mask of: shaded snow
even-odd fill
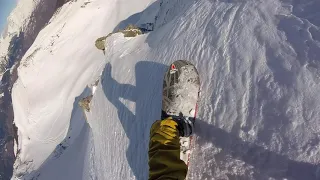
[[[149,128],[154,121],[160,118],[162,83],[163,74],[169,64],[175,60],[182,59],[190,60],[198,69],[201,81],[201,97],[196,125],[195,145],[190,163],[189,179],[317,179],[317,166],[320,162],[320,123],[318,119],[320,110],[319,87],[320,32],[316,17],[320,17],[314,9],[318,5],[316,1],[309,1],[313,6],[296,1],[252,1],[164,0],[153,3],[146,1],[140,2],[107,1],[96,0],[79,9],[83,2],[74,3],[64,7],[52,22],[41,33],[22,61],[23,65],[19,67],[19,78],[13,89],[13,97],[15,121],[19,129],[20,152],[16,167],[15,175],[22,177],[39,176],[39,179],[46,179],[55,173],[63,172],[61,179],[131,179],[147,179],[148,172],[147,155],[149,136]],[[156,24],[154,31],[134,38],[124,38],[120,32],[107,38],[105,56],[94,47],[94,40],[130,23],[134,24],[139,22]],[[86,125],[81,110],[75,105],[78,99],[92,93],[85,87],[95,82],[101,76],[91,103],[91,111],[86,115],[90,128]],[[68,142],[69,147],[56,158],[51,156],[60,143]],[[62,162],[74,167],[67,170],[60,166]],[[71,132],[72,140],[65,141],[69,134],[70,128],[75,129]],[[85,166],[87,171],[79,176],[79,170]],[[26,58],[39,48],[31,60]]]

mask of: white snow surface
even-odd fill
[[[45,20],[50,18],[54,12],[56,7],[57,1],[64,1],[62,0],[19,0],[16,7],[12,11],[8,17],[6,26],[2,32],[0,32],[0,66],[3,66],[7,69],[0,69],[0,78],[6,70],[13,65],[7,66],[11,63],[14,63],[20,60],[22,58],[18,56],[20,56],[21,52],[25,52],[26,49],[31,46],[34,38],[37,34],[40,28],[44,26]],[[9,49],[13,47],[16,49],[20,48],[19,51],[12,52],[11,53]],[[38,15],[42,12],[41,16]],[[40,25],[43,23],[43,26]]]
[[[13,179],[82,179],[148,179],[148,155],[149,129],[154,121],[160,118],[162,84],[163,74],[169,64],[175,60],[186,59],[195,64],[200,74],[201,86],[201,93],[194,145],[188,175],[189,179],[319,179],[320,147],[320,123],[319,119],[320,105],[320,27],[319,1],[315,0],[301,1],[257,0],[161,0],[157,1],[143,0],[96,0],[82,7],[85,1],[80,0],[65,4],[49,25],[44,28],[24,57],[19,68],[19,77],[12,91],[15,122],[19,131],[19,150]],[[128,24],[142,23],[155,23],[154,31],[132,38],[124,38],[120,32],[107,38],[105,55],[93,46],[96,39]],[[91,93],[89,86],[95,82],[100,77],[91,104],[91,110],[87,115],[87,124],[77,101]]]

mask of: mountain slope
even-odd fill
[[[152,3],[140,13],[135,13],[149,5],[147,1],[140,3],[139,7],[119,1],[106,2],[94,1],[81,10],[75,6],[71,6],[41,32],[33,46],[29,50],[27,55],[40,48],[31,61],[26,58],[21,62],[27,64],[19,67],[19,78],[13,90],[14,107],[21,145],[20,159],[16,164],[16,176],[29,177],[36,175],[41,179],[48,179],[49,175],[58,170],[52,164],[50,173],[40,169],[53,161],[66,162],[69,156],[64,155],[76,150],[76,137],[87,139],[92,138],[93,144],[84,145],[83,156],[87,171],[81,178],[104,179],[146,179],[148,173],[147,154],[150,125],[160,117],[162,83],[163,72],[170,63],[178,59],[188,59],[196,65],[200,73],[202,83],[194,151],[192,155],[189,175],[191,179],[290,179],[319,179],[317,167],[320,161],[320,123],[317,118],[320,109],[319,92],[319,25],[316,17],[320,16],[311,9],[319,5],[314,1],[305,4],[297,1],[215,1],[203,0],[199,1],[163,0]],[[153,32],[131,38],[120,33],[116,33],[107,38],[105,44],[105,58],[93,45],[96,38],[129,24],[139,25],[143,23],[154,23]],[[75,98],[83,91],[79,98],[89,94],[96,79],[99,80],[90,105],[90,112],[85,114],[91,130],[84,138],[80,127],[86,127],[83,117],[77,108]],[[67,142],[68,147],[57,161],[47,157],[61,141],[64,148],[64,138],[68,138],[70,125],[71,131],[71,140]],[[75,170],[69,168],[68,179],[79,178]],[[50,39],[55,33],[60,33],[57,41],[50,46]],[[71,123],[83,119],[78,123]]]
[[[102,70],[104,62],[103,54],[94,47],[94,42],[98,37],[111,31],[116,25],[121,20],[131,15],[129,11],[116,11],[124,5],[124,3],[118,2],[111,6],[109,2],[99,1],[88,3],[81,1],[72,1],[62,7],[60,11],[40,33],[21,61],[19,69],[19,76],[13,88],[12,93],[15,116],[15,122],[18,128],[19,141],[18,154],[15,165],[14,178],[27,179],[34,176],[48,178],[44,169],[52,169],[49,164],[63,164],[68,163],[68,167],[77,166],[83,166],[83,163],[75,162],[67,158],[63,160],[62,151],[72,149],[78,153],[83,153],[78,156],[85,156],[86,149],[91,149],[89,145],[83,145],[84,150],[80,151],[74,146],[67,148],[71,145],[74,145],[78,136],[86,125],[82,112],[77,103],[80,99],[88,94],[89,90],[86,86],[93,82],[98,77]],[[135,1],[130,8],[134,12],[144,8],[147,4],[140,1],[133,9]],[[49,173],[53,174],[61,169],[53,168],[57,170]],[[91,139],[87,135],[82,138]],[[80,46],[72,46],[76,44],[83,44]],[[64,177],[65,173],[60,175]],[[79,177],[76,174],[74,178]],[[77,31],[80,29],[84,31]],[[67,173],[69,169],[65,171]]]
[[[12,176],[13,170],[13,165],[16,158],[18,137],[17,133],[17,129],[14,123],[14,116],[11,97],[11,90],[18,76],[17,71],[20,61],[35,39],[40,30],[46,26],[46,24],[58,9],[65,3],[65,0],[50,1],[44,0],[20,0],[17,6],[11,13],[7,20],[8,20],[7,26],[1,34],[0,39],[0,118],[1,116],[0,131],[1,135],[0,140],[0,158],[3,162],[0,168],[0,177],[3,179],[8,179]]]

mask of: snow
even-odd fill
[[[0,36],[0,66],[4,66],[0,70],[0,77],[7,69],[11,68],[13,64],[21,59],[21,57],[25,52],[31,45],[40,30],[40,29],[44,27],[47,19],[51,18],[58,2],[59,0],[19,0],[17,5],[7,18],[7,22],[6,26]]]
[[[1,32],[0,40],[1,44],[0,49],[1,55],[6,53],[8,49],[10,41],[13,35],[19,33],[24,27],[24,21],[28,21],[35,6],[39,1],[27,0],[20,0],[17,4],[17,5],[7,18],[7,23],[6,27],[3,32]]]
[[[276,0],[256,1],[162,0],[155,2],[146,0],[124,2],[120,0],[107,1],[95,0],[81,8],[85,1],[71,2],[65,5],[46,28],[42,30],[22,60],[19,69],[19,77],[12,91],[15,121],[19,131],[19,151],[15,166],[14,179],[38,177],[38,179],[148,179],[148,155],[149,128],[154,121],[160,118],[162,83],[163,74],[169,64],[175,60],[186,59],[195,64],[200,74],[201,86],[201,96],[196,127],[195,143],[190,162],[188,179],[319,179],[320,147],[320,123],[318,119],[320,110],[319,82],[320,34],[318,19],[320,15],[314,9],[320,4],[316,1],[280,1]],[[120,32],[107,38],[105,55],[94,46],[94,40],[130,23],[155,23],[154,31],[132,38],[125,38]],[[82,98],[91,94],[94,91],[90,112],[86,113],[87,123],[77,102]],[[98,80],[98,85],[90,88]]]

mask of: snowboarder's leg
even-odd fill
[[[157,121],[151,126],[149,149],[149,180],[161,180],[165,179],[168,180],[172,179],[177,180],[185,180],[187,175],[191,145],[191,138],[189,138],[193,132],[194,125],[197,108],[197,103],[199,94],[200,82],[198,73],[196,67],[188,61],[182,60],[174,61],[164,75],[163,90],[161,121]]]
[[[157,121],[152,125],[150,133],[149,154],[149,180],[158,179],[156,180],[165,179],[175,179],[184,180],[186,177],[188,168],[184,161],[180,159],[180,148],[179,133],[181,136],[181,124],[181,119],[177,119],[173,120],[171,116],[161,121]],[[193,128],[193,124],[189,127]],[[190,129],[186,131],[193,131]]]

